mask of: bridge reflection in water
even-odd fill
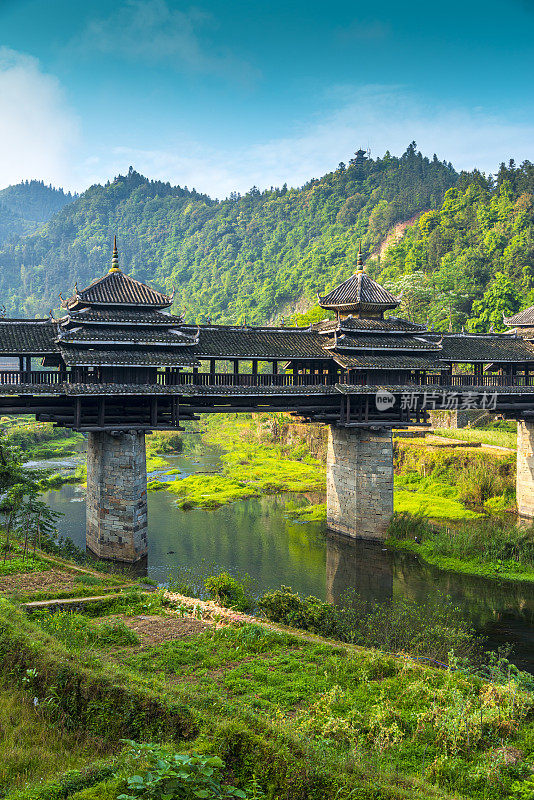
[[[534,672],[534,584],[487,580],[479,577],[445,572],[420,562],[413,554],[389,550],[380,543],[352,539],[328,532],[326,539],[326,595],[329,602],[342,603],[344,591],[354,590],[370,603],[405,598],[420,604],[426,604],[430,596],[448,596],[461,607],[487,639],[487,649],[493,649],[510,644],[513,648],[512,660],[522,668]]]

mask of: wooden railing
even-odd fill
[[[463,388],[470,387],[534,387],[534,375],[456,374],[420,374],[407,379],[392,369],[387,376],[382,375],[373,379],[373,373],[353,373],[349,381],[344,375],[336,376],[328,373],[314,374],[249,374],[194,372],[157,372],[155,382],[161,386],[236,387],[287,387],[330,386],[340,383],[348,383],[361,386],[386,385],[413,387],[438,386]],[[83,373],[68,371],[28,371],[2,370],[0,374],[0,385],[23,386],[59,386],[62,382],[77,383],[102,383],[96,372]]]
[[[336,377],[326,374],[315,374],[295,375],[291,373],[281,374],[245,374],[223,373],[159,373],[157,377],[159,385],[181,385],[223,387],[268,387],[334,385],[340,380]]]
[[[0,372],[0,385],[19,385],[23,384],[36,385],[58,385],[65,380],[65,374],[58,371],[26,371],[4,370]]]

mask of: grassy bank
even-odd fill
[[[209,417],[202,421],[203,441],[222,450],[220,472],[214,475],[198,474],[166,482],[152,481],[148,487],[153,490],[166,490],[174,494],[179,508],[188,509],[198,507],[215,508],[227,503],[248,498],[285,492],[325,491],[325,470],[321,461],[311,456],[305,445],[287,446],[273,440],[264,427],[270,425],[273,415],[259,415],[259,419],[254,419],[251,415],[223,416],[216,419]]]
[[[488,578],[513,581],[534,581],[534,524],[518,526],[516,522],[506,517],[486,517],[450,525],[433,525],[424,517],[403,512],[395,514],[389,527],[386,545],[416,553],[422,560],[441,569]]]
[[[34,418],[22,417],[2,417],[0,421],[1,430],[5,444],[14,445],[22,450],[25,460],[56,458],[72,456],[83,448],[84,439],[83,435],[66,429],[56,427],[51,423],[37,422]]]
[[[436,669],[413,660],[320,639],[308,640],[306,635],[253,623],[212,624],[201,603],[188,607],[163,604],[148,617],[139,617],[138,600],[125,598],[117,606],[111,601],[92,611],[92,617],[61,612],[28,619],[5,601],[0,602],[0,666],[13,702],[32,707],[34,696],[39,700],[39,713],[17,716],[21,741],[43,736],[42,756],[23,766],[12,756],[2,765],[10,778],[2,787],[9,798],[20,800],[114,800],[125,793],[127,775],[143,773],[143,765],[127,763],[120,738],[168,742],[172,752],[218,755],[224,762],[223,778],[241,789],[241,796],[285,800],[397,800],[465,797],[497,800],[512,797],[512,786],[526,783],[534,750],[534,728],[531,720],[534,698],[513,674],[496,674],[492,681],[451,669]],[[58,769],[60,755],[67,767],[91,766],[102,751],[115,756],[113,771],[74,772],[68,780],[55,777],[53,792],[40,782]],[[26,790],[13,791],[29,780]]]

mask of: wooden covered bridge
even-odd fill
[[[36,415],[37,419],[88,433],[87,546],[100,557],[135,562],[147,552],[147,503],[144,435],[147,431],[181,429],[181,423],[204,413],[282,411],[330,426],[327,478],[328,525],[348,535],[375,538],[382,536],[393,509],[392,429],[425,423],[429,410],[485,409],[519,420],[518,465],[518,504],[522,514],[534,517],[534,307],[506,321],[511,331],[500,334],[442,334],[392,315],[400,301],[366,274],[359,255],[356,273],[318,300],[335,317],[305,328],[186,324],[182,317],[168,313],[174,299],[128,276],[120,268],[115,244],[110,272],[63,302],[64,315],[36,320],[0,319],[0,354],[6,368],[0,371],[0,413]]]

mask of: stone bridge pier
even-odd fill
[[[147,530],[148,516],[145,435],[144,431],[114,432],[99,431],[88,433],[87,474],[86,547],[99,558],[133,563],[147,556]]]
[[[519,515],[528,518],[534,518],[534,422],[528,422],[519,420],[517,424],[517,469],[516,486],[517,506]]]
[[[385,537],[387,526],[393,512],[393,454],[391,429],[347,428],[330,425],[327,458],[327,525],[332,530],[355,538],[372,539],[381,539]]]

